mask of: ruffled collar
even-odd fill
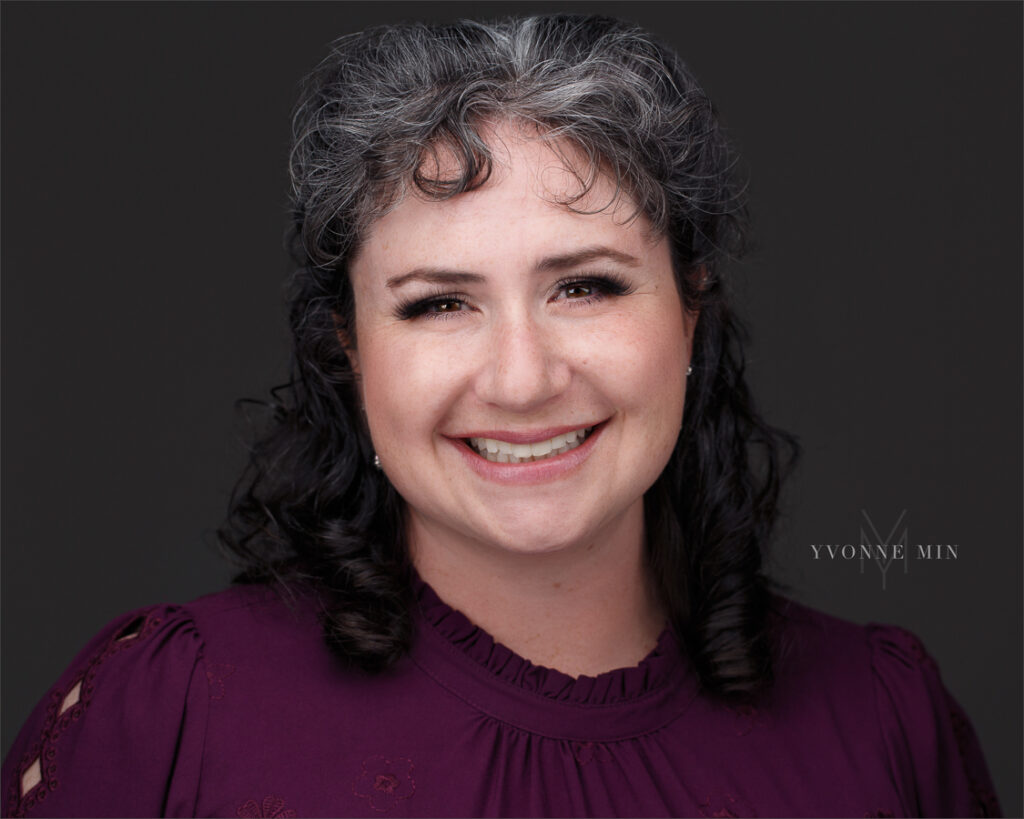
[[[413,584],[417,605],[417,637],[412,659],[435,680],[482,711],[523,728],[549,736],[580,740],[606,741],[644,734],[678,717],[697,693],[697,679],[669,628],[662,633],[655,648],[638,665],[591,676],[572,677],[560,671],[532,663],[500,643],[458,611],[446,604],[426,582],[415,576]]]

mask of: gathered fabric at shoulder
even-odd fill
[[[894,774],[908,803],[906,809],[918,816],[998,816],[1002,814],[974,729],[964,711],[944,686],[938,666],[915,634],[899,626],[872,624],[866,626],[872,654],[872,666],[880,725]]]
[[[209,697],[203,663],[203,643],[189,614],[178,606],[155,606],[131,612],[112,621],[89,642],[36,707],[19,734],[3,765],[3,807],[8,816],[124,816],[193,815]]]

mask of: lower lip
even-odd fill
[[[513,485],[535,484],[551,481],[564,476],[578,468],[588,458],[605,426],[606,421],[596,426],[584,442],[575,448],[555,456],[541,460],[516,464],[491,462],[480,455],[462,439],[449,439],[474,471],[485,479],[499,483]]]

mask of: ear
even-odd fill
[[[683,310],[683,328],[689,355],[692,360],[693,352],[693,341],[696,327],[700,317],[700,311],[699,307],[690,308],[684,305]],[[693,269],[687,274],[696,285],[702,293],[708,286],[709,276],[706,266],[702,264]]]
[[[688,276],[692,276],[693,282],[700,293],[704,293],[711,287],[710,274],[705,264],[701,264],[692,269]],[[700,309],[686,309],[686,330],[689,342],[692,342],[693,333],[699,317]]]
[[[354,342],[354,337],[348,330],[345,323],[337,313],[332,313],[336,335],[348,359],[353,372],[357,376],[361,375],[359,360],[358,350]]]
[[[700,316],[700,310],[684,310],[684,331],[689,349],[692,354],[693,340],[696,326]]]

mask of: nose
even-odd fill
[[[475,386],[477,397],[484,403],[521,414],[540,408],[565,391],[572,377],[572,370],[555,327],[544,327],[529,315],[508,318],[492,327],[487,343],[488,348],[478,373]]]

